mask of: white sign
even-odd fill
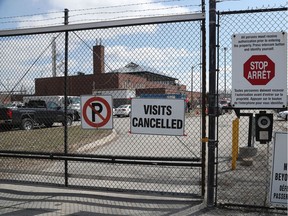
[[[270,202],[273,204],[286,204],[287,206],[288,198],[287,172],[287,144],[288,146],[287,140],[288,134],[283,132],[275,132],[275,136],[273,152],[272,167],[271,183],[270,192]]]
[[[80,113],[82,114],[81,123],[83,129],[113,129],[112,104],[112,97],[110,96],[102,96],[84,95],[86,96],[81,96],[81,108],[82,112]]]
[[[184,99],[166,99],[136,98],[132,100],[132,108],[131,119],[130,123],[131,133],[140,134],[168,135],[183,136],[184,134],[184,129],[185,103]]]
[[[261,33],[239,34],[233,35],[232,40],[233,41],[232,48],[232,101],[231,105],[236,108],[284,108],[287,104],[287,32],[273,32],[271,33]]]

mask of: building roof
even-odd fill
[[[121,68],[114,70],[110,73],[120,73],[139,74],[148,73],[153,74],[157,76],[161,76],[171,80],[171,79],[176,80],[178,79],[166,75],[165,73],[161,72],[158,71],[152,68],[144,66],[141,66],[135,63],[131,62],[130,63]]]

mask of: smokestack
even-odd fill
[[[105,72],[104,69],[105,71],[104,62],[104,45],[103,47],[100,43],[100,45],[97,45],[93,47],[93,74],[100,74]]]

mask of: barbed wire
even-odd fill
[[[13,19],[26,17],[30,17],[44,15],[59,13],[63,14],[63,11],[50,11],[52,12],[38,13],[26,15],[9,16],[4,17],[0,17],[0,21],[2,19]]]
[[[17,23],[32,22],[40,22],[59,19],[61,18],[61,19],[65,18],[62,16],[60,17],[46,18],[35,20],[23,20],[17,21],[19,20],[8,21],[0,22],[0,24],[11,23]]]
[[[95,10],[114,8],[122,7],[137,6],[148,5],[152,5],[160,3],[178,2],[185,1],[187,0],[160,0],[158,1],[153,2],[149,2],[137,3],[125,4],[110,6],[104,6],[95,8],[91,8],[81,9],[70,10],[70,12],[76,11],[80,11]]]
[[[46,24],[44,25],[45,24],[41,25],[32,25],[19,27],[15,28],[16,27],[12,28],[4,28],[0,29],[0,31],[3,30],[11,30],[20,29],[33,28],[37,28],[46,27],[55,26],[62,25],[65,23],[63,22],[59,22],[57,23]]]
[[[194,12],[201,12],[201,5],[199,0],[199,4],[183,4],[183,2],[188,0],[158,0],[160,1],[127,4],[98,7],[96,8],[85,8],[81,9],[69,10],[69,23],[76,23],[98,21],[106,21],[122,19],[134,18],[153,17],[158,16],[181,15],[185,15],[190,13],[188,12],[183,12],[183,10],[177,13],[169,13],[169,10],[173,10],[186,8]],[[20,29],[29,28],[46,27],[56,25],[64,25],[64,20],[63,11],[50,11],[52,12],[29,14],[31,15],[12,16],[0,17],[0,24],[7,25],[16,23],[21,27],[5,28],[2,26],[2,30]],[[139,9],[129,9],[126,7],[149,5],[151,6],[162,3],[172,3],[174,2],[181,3],[181,5],[172,5],[168,6],[162,5],[162,7],[141,9],[142,7]],[[107,17],[98,19],[96,18],[85,18],[85,16],[90,16],[92,15],[107,15]],[[223,3],[233,1],[242,1],[240,0],[217,0],[218,3]],[[61,13],[62,15],[55,16],[49,17],[51,15],[58,14]],[[113,14],[124,14],[121,16],[113,16]],[[36,19],[31,19],[36,17],[34,16],[44,16]],[[156,11],[164,11],[160,14],[154,12]],[[24,26],[23,23],[30,23],[30,25]],[[105,11],[105,10],[114,9],[117,8],[117,12],[116,10]],[[84,17],[80,20],[79,17]],[[48,22],[44,25],[43,22]],[[79,19],[75,20],[75,17]],[[29,18],[27,19],[21,19],[23,18]],[[265,8],[264,4],[262,7]],[[274,7],[277,7],[275,4]],[[281,7],[279,4],[278,7]]]
[[[137,17],[138,18],[142,18],[153,17],[150,15],[140,15],[134,16],[131,15],[127,16],[123,16],[113,17],[113,19],[109,18],[105,19],[104,18],[100,19],[94,19],[96,18],[90,19],[84,19],[72,21],[69,21],[69,23],[79,23],[84,22],[101,21],[107,21],[123,19],[133,18]],[[162,16],[166,16],[183,15],[188,15],[192,13],[170,13],[168,14],[153,14],[153,16],[160,16],[158,17]]]
[[[100,7],[94,8],[76,9],[68,10],[71,12],[83,11],[94,10],[99,10],[112,8],[123,7],[133,6],[140,5],[149,5],[160,3],[164,3],[175,2],[188,1],[186,0],[159,0],[161,1],[149,2],[137,3],[127,4],[107,6]],[[30,17],[44,15],[54,14],[59,13],[63,14],[63,10],[59,11],[53,11],[42,13],[27,14],[14,16],[10,16],[0,17],[0,21],[2,19],[13,19],[26,17]]]
[[[73,15],[69,15],[69,17],[84,16],[89,15],[106,14],[110,14],[129,13],[142,12],[155,11],[164,10],[168,10],[180,8],[197,7],[201,5],[197,5],[193,4],[193,5],[174,6],[166,7],[157,8],[145,9],[138,9],[119,11],[103,11],[95,13],[94,12],[78,14]]]
[[[188,14],[186,13],[167,13],[168,10],[173,10],[186,8],[197,7],[202,6],[198,4],[191,4],[171,6],[157,8],[139,9],[128,9],[117,11],[95,11],[101,9],[109,9],[119,7],[123,8],[126,6],[152,5],[156,3],[162,3],[186,1],[184,0],[161,0],[151,3],[137,3],[122,5],[109,6],[105,7],[93,8],[82,9],[72,10],[69,11],[69,18],[81,17],[102,14],[100,15],[126,14],[130,15],[116,16],[111,16],[106,18],[98,19],[96,18],[72,20],[69,19],[69,23],[76,23],[98,21],[106,21],[119,19],[138,18],[147,17],[151,17],[167,15],[177,15]],[[20,29],[29,28],[33,28],[49,26],[65,24],[62,21],[60,24],[59,20],[64,20],[64,16],[50,17],[39,19],[19,19],[24,17],[28,17],[28,15],[23,16],[19,16],[9,17],[6,18],[14,18],[14,20],[4,20],[4,17],[0,18],[0,24],[6,24],[17,23],[20,25],[23,23],[33,23],[33,25],[27,25],[15,28],[5,28],[7,29],[2,28],[2,30]],[[49,13],[40,13],[31,15],[31,16],[52,14],[53,12]],[[164,11],[166,13],[158,14],[153,13],[156,11]],[[55,20],[55,22],[43,24],[43,22],[51,21]],[[73,14],[73,13],[81,11],[82,13],[78,14]],[[94,11],[96,12],[89,12],[83,13],[85,11]],[[148,15],[141,15],[143,14],[150,14]]]

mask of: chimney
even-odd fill
[[[104,73],[104,46],[100,45],[97,45],[93,47],[93,72],[94,76],[95,74],[99,74]]]
[[[56,77],[56,54],[57,56],[56,51],[56,37],[53,37],[52,40],[52,77]]]

